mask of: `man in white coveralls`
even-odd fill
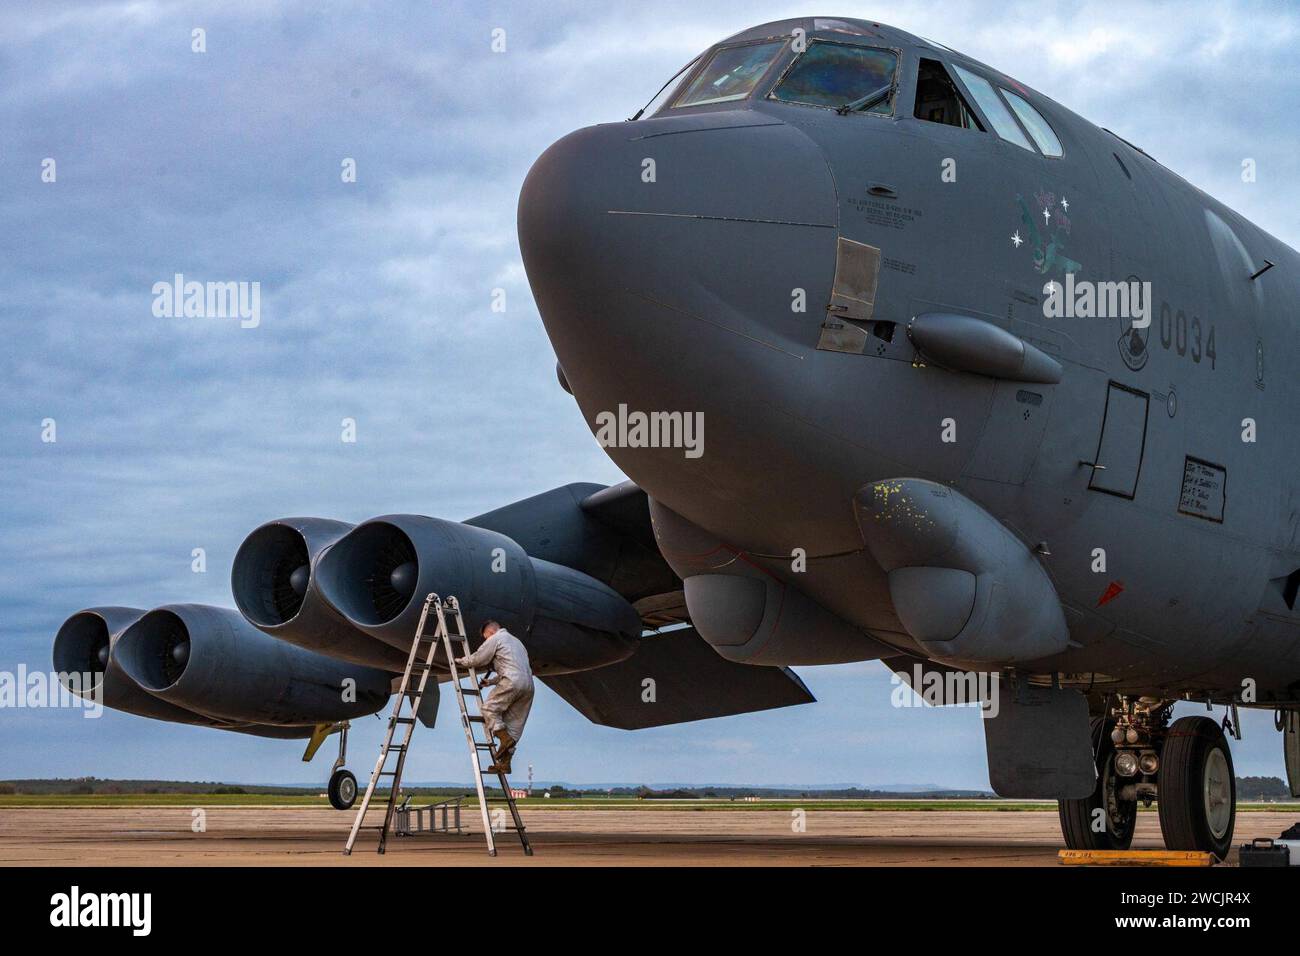
[[[488,699],[482,703],[481,710],[488,733],[497,739],[498,762],[488,768],[488,772],[511,773],[511,757],[521,736],[533,701],[534,689],[528,654],[523,644],[495,620],[487,620],[480,629],[484,641],[477,651],[456,661],[458,666],[473,667],[483,672],[494,671],[497,676],[481,682],[484,686],[493,685],[494,689]]]

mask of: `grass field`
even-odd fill
[[[581,798],[553,798],[533,797],[518,801],[521,807],[544,807],[548,809],[701,810],[770,811],[776,810],[895,811],[927,812],[976,811],[1016,812],[1030,810],[1055,810],[1055,801],[969,800],[876,800],[775,798],[756,801],[701,799],[683,800],[585,797]],[[253,794],[169,794],[42,795],[0,795],[0,808],[178,807],[276,807],[308,807],[329,805],[325,796]],[[1238,811],[1300,812],[1300,802],[1284,803],[1240,803]],[[412,799],[413,806],[433,803],[459,794],[414,794]],[[465,802],[473,804],[474,798],[468,795]]]

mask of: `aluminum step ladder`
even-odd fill
[[[401,777],[416,722],[416,718],[431,672],[440,637],[446,638],[446,622],[443,604],[435,593],[426,597],[379,755],[343,851],[346,856],[351,854],[359,832],[364,829],[379,830],[378,853],[385,853],[387,837],[391,829],[399,798]],[[378,825],[362,825],[378,786],[384,777],[392,777],[383,822]],[[436,611],[436,629],[433,635],[426,634],[431,609]],[[446,603],[455,608],[455,617],[462,634],[463,626],[454,597]],[[398,727],[406,727],[400,743],[393,743]],[[386,769],[390,756],[396,756],[393,770]],[[404,706],[409,702],[409,714],[403,715]]]
[[[532,856],[533,852],[506,775],[489,771],[481,765],[482,755],[486,752],[494,765],[499,765],[500,759],[494,738],[486,732],[485,720],[481,714],[483,695],[477,672],[472,667],[461,670],[456,663],[458,657],[468,656],[471,652],[458,603],[452,596],[446,603],[457,627],[454,634],[440,624],[446,659],[451,672],[451,683],[456,692],[463,727],[469,751],[489,855],[497,856],[492,817],[488,802],[504,803],[508,806],[513,823],[499,825],[498,830],[514,830],[518,835],[525,855]],[[490,775],[498,778],[503,798],[492,800],[486,796],[483,780]],[[487,739],[481,742],[475,734],[475,727],[483,727]],[[470,712],[469,701],[475,701],[475,712]],[[470,681],[468,686],[461,682],[466,678]],[[439,610],[440,623],[444,613]]]

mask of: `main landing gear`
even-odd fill
[[[1208,851],[1223,859],[1230,848],[1235,821],[1235,776],[1227,739],[1218,723],[1207,716],[1181,717],[1167,730],[1162,755],[1162,767],[1160,773],[1159,818],[1167,849]]]
[[[1211,852],[1222,860],[1230,850],[1235,820],[1235,778],[1229,746],[1221,725],[1207,716],[1188,716],[1169,723],[1172,702],[1143,698],[1132,702],[1121,697],[1108,716],[1093,721],[1094,752],[1099,776],[1093,794],[1081,800],[1059,800],[1059,815],[1066,844],[1070,849],[1123,850],[1131,846],[1139,802],[1148,807],[1157,801],[1161,831],[1167,849]]]
[[[1072,849],[1105,850],[1127,850],[1133,838],[1137,814],[1136,792],[1131,799],[1124,796],[1125,783],[1114,768],[1116,749],[1112,738],[1113,722],[1096,717],[1092,723],[1093,745],[1098,771],[1096,787],[1092,795],[1083,799],[1058,801],[1060,823],[1067,846]]]

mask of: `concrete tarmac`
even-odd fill
[[[375,831],[363,832],[352,857],[341,852],[354,815],[319,807],[204,807],[202,832],[194,832],[195,812],[183,807],[76,808],[0,808],[0,866],[477,866],[481,865],[650,866],[1057,866],[1061,839],[1055,811],[920,811],[807,809],[801,833],[790,810],[772,809],[609,808],[521,809],[536,855],[526,859],[513,833],[497,834],[500,853],[495,861],[486,854],[476,807],[467,803],[464,819],[474,832],[469,835],[440,834],[390,839],[386,855],[375,854]],[[1261,836],[1275,836],[1296,821],[1296,814],[1263,811],[1238,813],[1234,845]],[[1134,848],[1162,848],[1156,813],[1141,813]],[[370,812],[366,823],[380,822],[378,811]]]

